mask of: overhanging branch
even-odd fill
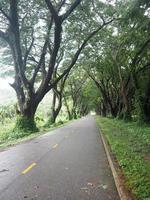
[[[73,59],[72,60],[72,61],[68,68],[65,70],[64,71],[57,79],[58,80],[56,80],[50,85],[50,89],[53,85],[56,85],[66,74],[70,72],[72,68],[75,64],[78,59],[79,56],[81,52],[87,44],[89,40],[93,37],[105,26],[111,23],[114,19],[111,20],[105,23],[99,27],[94,31],[85,39],[80,47],[75,54]]]
[[[143,45],[138,52],[137,52],[132,61],[132,65],[134,66],[140,62],[141,58],[140,55],[141,57],[141,55],[148,46],[150,43],[150,39],[148,39]]]
[[[55,9],[50,0],[45,0],[46,3],[48,8],[52,15],[54,19],[55,23],[58,23],[59,19],[59,17],[56,10]]]
[[[61,18],[63,22],[66,18],[70,17],[69,16],[74,10],[81,2],[83,0],[76,0],[66,12],[65,14],[61,15]]]
[[[24,68],[25,68],[28,57],[33,46],[34,42],[33,29],[32,31],[32,35],[31,44],[30,44],[28,49],[26,51],[24,58]]]
[[[9,39],[8,38],[7,33],[4,32],[0,30],[0,38],[4,39],[7,43],[9,43]]]
[[[145,71],[150,69],[150,63],[145,64],[144,66],[137,70],[136,74],[138,74]]]
[[[6,17],[6,18],[11,24],[11,19],[7,13],[3,10],[1,6],[0,7],[0,12],[4,15],[2,16]]]

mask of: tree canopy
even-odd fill
[[[61,0],[57,1],[51,0],[45,0],[41,1],[37,0],[28,1],[16,0],[6,0],[0,2],[0,43],[2,48],[0,62],[1,74],[12,76],[15,80],[11,85],[15,91],[18,99],[17,114],[19,115],[19,124],[23,125],[20,120],[27,120],[35,128],[34,118],[38,105],[49,91],[53,90],[52,118],[54,122],[63,104],[65,105],[70,118],[87,114],[90,110],[94,110],[104,116],[110,115],[128,120],[136,117],[139,121],[150,122],[150,55],[149,47],[150,43],[150,4],[148,0],[104,1],[92,0]]]

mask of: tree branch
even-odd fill
[[[59,18],[59,17],[55,9],[50,0],[45,0],[47,6],[53,17],[56,24],[60,21]]]
[[[18,68],[18,72],[24,85],[26,88],[26,89],[30,90],[31,93],[30,86],[28,80],[26,77],[24,69],[23,59],[22,54],[21,42],[20,35],[19,23],[18,6],[18,1],[16,0],[11,0],[10,3],[10,14],[12,21],[11,25],[10,27],[12,32],[13,32],[15,40],[14,39],[15,51],[14,49],[16,56],[15,54],[14,61],[15,63],[16,61],[16,67]]]
[[[30,82],[31,82],[32,86],[34,84],[36,77],[42,64],[45,57],[46,52],[47,48],[47,39],[44,44],[40,58],[40,59],[37,66],[34,71],[33,75]]]
[[[103,23],[105,23],[105,20],[102,15],[99,14],[96,8],[94,0],[92,0],[93,10],[94,8],[95,13],[99,16]]]
[[[140,62],[141,58],[140,56],[146,48],[147,48],[150,43],[150,39],[148,39],[143,45],[139,51],[137,52],[132,61],[132,65],[134,66]]]
[[[81,52],[87,44],[90,39],[94,36],[105,26],[109,24],[113,21],[113,19],[105,23],[94,31],[85,39],[80,47],[75,54],[73,59],[72,60],[72,61],[69,67],[65,70],[64,71],[57,79],[57,80],[54,81],[50,86],[51,88],[53,84],[54,85],[58,83],[61,79],[62,78],[68,73],[69,73],[72,68],[75,64]]]
[[[58,52],[60,47],[61,39],[61,34],[62,30],[61,23],[59,26],[55,26],[54,41],[54,45],[51,56],[50,60],[47,74],[45,79],[43,83],[41,83],[45,85],[43,86],[42,87],[46,89],[48,86],[50,80],[51,80],[55,65]],[[39,92],[41,89],[42,88],[39,88]]]
[[[58,13],[60,11],[62,7],[66,2],[66,0],[62,0],[60,3],[58,10]]]
[[[143,67],[136,71],[136,74],[138,74],[149,69],[150,69],[150,63],[148,63],[143,66]]]
[[[7,14],[2,8],[0,5],[0,11],[3,15],[3,17],[4,15],[11,24],[11,19]]]
[[[30,45],[25,54],[24,59],[24,68],[25,68],[28,57],[30,52],[32,48],[34,43],[33,30],[32,31],[32,40]]]
[[[66,18],[70,17],[69,16],[74,10],[81,2],[83,0],[75,0],[75,1],[71,6],[66,12],[65,14],[61,15],[61,18],[63,22]]]
[[[9,43],[9,39],[7,35],[8,34],[0,30],[0,38],[4,39],[7,43]]]

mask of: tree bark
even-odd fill
[[[72,120],[72,116],[70,111],[69,106],[67,102],[67,100],[64,94],[63,96],[64,100],[64,104],[66,108],[68,116],[68,119],[71,120]]]
[[[59,94],[55,91],[53,89],[53,97],[52,108],[51,119],[50,120],[51,124],[55,123],[58,115],[61,109],[62,105],[62,95],[60,92]],[[55,105],[58,104],[57,106]],[[56,102],[57,101],[59,102]]]

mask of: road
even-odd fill
[[[95,120],[93,116],[88,116],[64,126],[30,141],[12,147],[0,153],[0,200],[25,200],[23,199],[32,200],[119,200],[119,199],[111,172],[104,149]]]

